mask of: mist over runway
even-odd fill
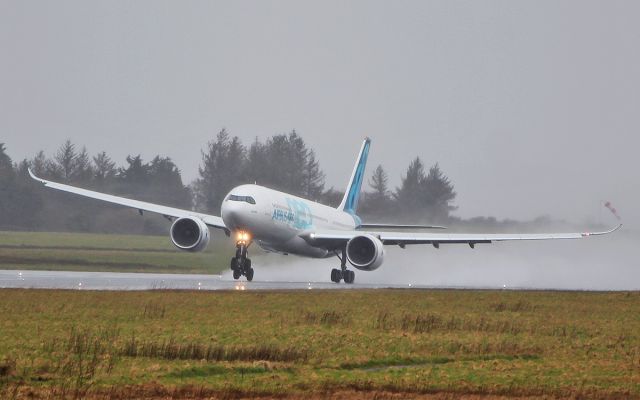
[[[352,284],[336,284],[328,281],[324,282],[312,281],[306,282],[261,280],[255,280],[251,282],[243,281],[235,281],[224,275],[170,274],[135,273],[56,271],[13,270],[0,270],[0,289],[35,289],[88,290],[111,291],[181,290],[201,290],[206,291],[235,290],[239,291],[254,290],[326,290],[419,289],[518,290],[599,290],[586,288],[582,289],[553,287],[548,288],[536,287],[479,286],[445,286],[413,284],[356,283]]]
[[[337,259],[311,260],[272,254],[260,256],[256,264],[256,275],[253,282],[234,281],[229,270],[219,275],[54,271],[0,270],[0,288],[74,289],[79,290],[265,290],[353,289],[401,288],[425,289],[429,288],[537,290],[583,290],[608,291],[640,289],[640,264],[634,256],[640,233],[623,230],[614,236],[577,241],[510,243],[502,243],[477,246],[474,250],[461,246],[443,246],[437,250],[429,246],[415,246],[403,250],[393,247],[388,249],[383,266],[374,272],[356,271],[356,282],[350,285],[329,282],[329,270],[338,265]]]
[[[330,269],[340,266],[337,259],[307,259],[262,252],[256,247],[252,249],[255,259],[256,274],[253,282],[234,281],[230,269],[219,274],[126,273],[30,270],[28,266],[6,264],[7,270],[0,270],[0,288],[38,288],[108,290],[151,290],[156,289],[211,290],[260,289],[273,290],[314,289],[425,288],[520,289],[597,290],[640,290],[640,262],[636,256],[637,246],[640,241],[640,232],[623,227],[620,231],[605,237],[595,237],[577,241],[514,242],[479,245],[472,249],[467,246],[451,245],[436,249],[431,246],[409,246],[404,250],[394,246],[386,247],[385,263],[377,270],[369,272],[355,270],[356,276],[354,285],[334,284],[329,281]]]
[[[0,275],[0,288],[56,289],[95,290],[241,290],[299,290],[322,289],[359,289],[400,288],[409,286],[362,283],[349,285],[326,282],[300,282],[274,281],[268,280],[248,282],[243,280],[235,281],[227,274],[219,275],[185,274],[122,273],[106,272],[48,271],[20,270],[1,270]]]

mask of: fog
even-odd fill
[[[460,246],[436,249],[420,246],[403,251],[390,248],[384,267],[374,273],[358,273],[357,280],[461,286],[467,285],[586,288],[636,288],[639,276],[633,251],[640,225],[639,145],[640,111],[640,3],[636,1],[379,1],[264,1],[218,2],[123,1],[93,2],[64,0],[54,2],[0,1],[0,138],[16,162],[42,149],[50,155],[67,138],[94,153],[105,150],[121,165],[128,154],[171,156],[189,181],[197,177],[201,150],[223,126],[249,144],[255,136],[262,138],[296,129],[315,152],[327,177],[327,186],[344,187],[359,145],[366,135],[373,139],[368,172],[383,163],[395,187],[412,157],[420,156],[428,166],[438,161],[456,187],[457,217],[490,216],[523,220],[545,215],[579,224],[600,219],[602,201],[611,200],[622,216],[626,231],[610,237],[575,242],[498,244],[470,249]],[[328,261],[299,261],[303,267],[265,268],[271,276],[328,279]]]

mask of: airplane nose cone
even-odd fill
[[[229,229],[233,230],[238,227],[240,223],[239,219],[240,215],[240,209],[238,202],[225,201],[222,206],[221,211],[221,216],[225,224]]]

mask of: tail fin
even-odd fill
[[[361,148],[352,173],[342,201],[338,207],[339,210],[342,210],[350,214],[355,215],[358,203],[359,196],[363,180],[371,139],[366,138],[363,143]]]

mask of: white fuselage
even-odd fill
[[[325,230],[354,230],[357,225],[355,217],[346,212],[292,195],[257,185],[241,185],[230,191],[223,202],[221,208],[221,216],[226,226],[233,232],[247,232],[258,245],[268,251],[318,258],[322,258],[335,255],[325,249],[312,246],[298,235],[306,231]]]

